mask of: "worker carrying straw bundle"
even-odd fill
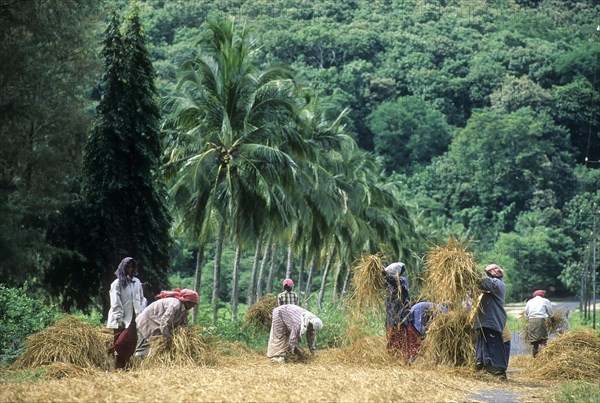
[[[507,320],[507,316],[504,306],[506,287],[502,279],[504,275],[503,269],[495,264],[490,264],[485,268],[486,276],[478,284],[483,293],[479,302],[473,327],[478,333],[476,349],[476,369],[485,371],[502,379],[506,379],[506,372],[508,365],[509,351],[506,351],[506,346],[503,340],[503,333]]]
[[[388,351],[395,355],[402,356],[404,362],[408,363],[413,350],[418,342],[415,336],[408,332],[408,318],[410,311],[410,298],[407,279],[404,275],[406,268],[405,264],[401,262],[397,262],[389,265],[382,271],[386,288],[386,335]]]
[[[546,346],[548,338],[548,329],[546,324],[546,320],[553,317],[554,313],[550,301],[545,298],[546,292],[545,290],[537,290],[533,292],[533,298],[526,303],[524,310],[524,315],[527,321],[527,333],[529,342],[532,344],[533,350],[533,357],[536,357],[539,351]]]
[[[174,291],[163,291],[155,297],[159,298],[152,303],[138,316],[136,320],[138,332],[138,344],[135,353],[136,356],[144,356],[148,354],[150,345],[149,339],[154,336],[160,336],[171,337],[172,333],[177,327],[188,324],[188,311],[198,304],[198,295],[194,290],[176,288]]]
[[[316,332],[323,328],[323,323],[318,317],[309,311],[296,305],[289,304],[276,307],[273,311],[272,322],[268,344],[267,357],[274,361],[281,363],[285,361],[285,357],[288,351],[289,351],[303,359],[305,358],[304,354],[300,349],[301,336],[306,334],[307,343],[312,356],[316,353],[315,341],[316,337]]]

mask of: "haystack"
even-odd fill
[[[564,333],[553,340],[544,348],[540,352],[532,362],[526,369],[526,374],[532,378],[538,379],[577,380],[600,381],[600,339],[594,330],[589,329]]]
[[[430,364],[443,365],[457,367],[472,365],[475,361],[475,336],[470,327],[468,313],[466,310],[454,310],[444,314],[438,314],[430,322],[426,338],[422,341],[419,364]]]
[[[54,325],[32,335],[27,338],[23,355],[13,363],[12,368],[17,369],[40,367],[50,365],[56,362],[75,365],[82,368],[94,367],[108,370],[113,366],[107,351],[106,342],[95,328],[72,316],[66,316]]]
[[[380,254],[362,256],[352,267],[351,288],[349,301],[352,308],[352,313],[356,313],[361,310],[373,311],[374,310],[381,310],[384,299],[383,292],[385,288],[384,279],[382,273],[384,267]]]
[[[384,268],[380,254],[373,255],[363,255],[359,260],[355,262],[351,269],[350,291],[346,306],[348,313],[348,321],[344,336],[342,338],[344,345],[349,346],[355,345],[365,336],[364,329],[370,328],[373,323],[368,323],[373,316],[383,312],[384,291],[385,287],[382,272]]]
[[[472,253],[467,252],[468,242],[462,243],[451,237],[446,245],[435,247],[426,254],[425,258],[426,274],[423,288],[419,300],[445,305],[449,310],[447,314],[436,314],[430,323],[426,337],[421,347],[421,362],[431,364],[445,365],[457,367],[469,365],[474,362],[475,353],[474,344],[475,336],[471,328],[472,313],[476,310],[477,306],[468,310],[471,301],[477,301],[480,293],[477,283],[481,277]]]
[[[275,295],[268,295],[249,308],[244,319],[244,325],[249,326],[260,331],[269,331],[271,327],[272,315],[273,309],[277,308],[277,301]]]
[[[476,300],[480,292],[477,284],[482,275],[478,270],[472,253],[468,252],[469,242],[461,242],[451,237],[446,245],[437,246],[426,253],[424,261],[426,267],[425,286],[422,292],[421,300],[437,303],[444,304],[450,309],[462,308],[465,302]]]
[[[162,336],[154,337],[150,340],[150,347],[148,356],[142,359],[132,361],[132,367],[146,369],[150,368],[174,366],[212,366],[217,363],[218,353],[218,344],[216,338],[209,336],[200,335],[200,326],[184,326],[175,329],[170,339]]]

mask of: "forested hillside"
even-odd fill
[[[202,286],[201,303],[212,299],[214,319],[222,300],[230,302],[232,317],[237,315],[237,302],[251,304],[266,293],[278,291],[281,279],[290,275],[311,304],[337,300],[344,292],[352,263],[363,254],[382,253],[386,261],[407,261],[411,282],[417,287],[423,256],[432,244],[445,243],[451,235],[467,243],[481,264],[496,262],[506,269],[510,299],[522,300],[536,287],[550,290],[552,296],[578,295],[589,301],[600,208],[600,4],[594,0],[124,0],[4,1],[0,3],[0,282],[15,288],[27,282],[46,292],[68,309],[94,307],[106,293],[92,267],[110,278],[120,255],[141,254],[141,279],[160,287],[164,272],[184,278],[176,286]],[[114,130],[124,139],[129,132],[127,151],[116,141],[114,149],[104,149],[97,123],[102,121],[101,95],[105,101],[112,90],[109,73],[120,59],[126,65],[115,80],[140,90],[124,105],[119,119],[142,119]],[[132,14],[139,17],[141,60],[117,52],[107,55],[108,24],[114,11],[126,39]],[[131,208],[122,210],[117,221],[105,209],[102,189],[142,185],[150,196],[128,201]],[[108,178],[104,174],[118,163],[90,169],[96,156],[135,160],[145,168],[139,178]],[[162,203],[168,208],[173,242],[161,235]],[[150,101],[129,108],[138,99],[154,96],[160,114],[154,123]],[[81,223],[110,222],[102,234]],[[142,77],[135,73],[144,56],[152,63]],[[167,268],[157,249],[170,247],[171,261]],[[78,282],[92,296],[77,299]],[[160,146],[152,144],[153,127],[160,131]],[[153,281],[144,278],[144,258]],[[136,228],[116,237],[119,228]],[[147,227],[138,221],[150,213]],[[56,286],[68,277],[69,287]]]

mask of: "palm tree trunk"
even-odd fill
[[[319,291],[319,295],[317,301],[317,306],[318,310],[321,310],[327,276],[328,276],[329,270],[332,264],[336,254],[336,249],[335,244],[333,247],[326,265],[324,269],[321,281],[321,286]]]
[[[268,277],[267,282],[266,293],[269,294],[273,292],[273,286],[275,267],[277,266],[278,248],[278,242],[274,242],[272,245],[271,259],[271,263]]]
[[[294,238],[293,235],[288,243],[287,254],[287,258],[286,271],[285,278],[291,278],[293,267],[293,252]]]
[[[239,298],[239,271],[241,252],[241,242],[237,242],[235,257],[234,262],[234,267],[232,277],[231,305],[232,322],[237,322],[237,317]]]
[[[344,281],[343,286],[340,297],[340,301],[342,301],[347,290],[349,279],[350,274],[350,270],[348,270],[345,277]]]
[[[204,249],[203,245],[199,245],[197,256],[195,272],[194,281],[194,291],[198,292],[199,299],[198,304],[195,305],[193,309],[193,316],[192,323],[195,324],[197,323],[198,313],[200,302],[201,281],[203,261]]]
[[[338,263],[336,264],[336,268],[334,272],[333,286],[332,289],[332,301],[334,304],[337,300],[338,294],[338,289],[339,279],[341,272],[342,265],[343,265],[341,260],[338,260]]]
[[[262,298],[264,278],[266,268],[270,253],[272,240],[272,235],[270,235],[268,241],[266,242],[265,249],[262,260],[257,283],[256,302],[257,302]]]
[[[219,225],[216,241],[215,257],[215,261],[213,279],[213,288],[211,305],[212,311],[212,323],[215,324],[217,320],[220,283],[221,269],[221,263],[222,251],[224,232],[224,222],[220,222]]]
[[[313,253],[309,266],[307,281],[305,292],[305,296],[304,303],[305,301],[305,306],[308,307],[308,303],[310,296],[310,292],[312,284],[312,277],[316,263],[316,252],[313,252]]]
[[[260,254],[261,236],[259,236],[256,242],[255,252],[252,270],[247,293],[247,305],[249,309],[254,303],[255,299],[254,299],[256,279],[257,273],[258,263],[258,259]]]
[[[302,281],[304,273],[304,269],[306,257],[306,252],[305,241],[302,250],[300,264],[299,272],[298,276],[297,287],[299,294],[299,304],[302,304],[302,298],[301,294],[302,286]]]

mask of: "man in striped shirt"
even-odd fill
[[[316,350],[315,345],[315,333],[323,328],[323,322],[311,312],[296,305],[291,304],[287,304],[274,308],[272,318],[272,324],[268,344],[267,357],[274,361],[280,362],[284,362],[286,353],[289,351],[301,357],[305,357],[300,348],[300,344],[301,336],[306,334],[307,343],[310,351],[314,355]]]
[[[298,301],[298,297],[296,293],[292,291],[294,286],[293,280],[287,277],[283,282],[284,291],[279,294],[277,298],[277,302],[278,306],[289,304],[299,305]]]

